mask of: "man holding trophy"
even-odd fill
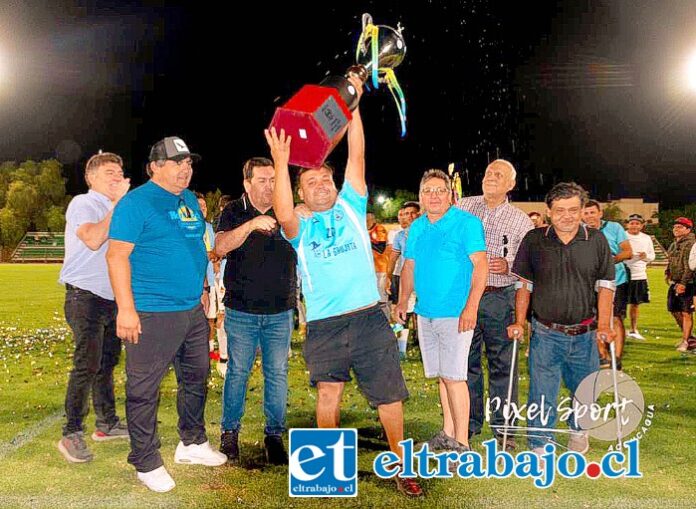
[[[340,426],[340,406],[345,383],[351,380],[351,368],[356,377],[361,391],[378,412],[391,451],[402,457],[399,442],[403,440],[403,401],[408,395],[392,330],[380,307],[370,239],[366,228],[367,196],[364,131],[358,105],[363,92],[363,84],[371,75],[374,88],[385,82],[397,101],[403,129],[405,124],[405,103],[392,69],[402,61],[406,50],[400,29],[374,25],[368,14],[363,16],[363,31],[356,56],[357,64],[348,69],[346,76],[330,76],[319,85],[306,85],[276,112],[269,128],[264,132],[274,161],[275,177],[273,208],[283,234],[297,252],[299,269],[307,310],[307,332],[304,354],[312,385],[318,388],[316,415],[318,428],[335,428]],[[348,157],[342,189],[338,192],[333,177],[333,169],[324,161],[347,131]],[[311,214],[301,216],[295,214],[289,163],[300,167],[297,177],[298,193]],[[396,476],[397,489],[408,496],[417,497],[424,493],[416,480]]]
[[[391,450],[401,456],[400,442],[403,438],[403,413],[402,402],[408,395],[399,362],[399,357],[393,333],[385,316],[380,309],[370,242],[365,225],[367,190],[365,179],[365,147],[362,121],[357,106],[348,127],[348,160],[342,190],[338,192],[334,183],[332,169],[325,164],[312,168],[301,168],[298,174],[298,194],[313,214],[308,218],[295,216],[292,187],[288,167],[292,139],[283,129],[278,133],[273,127],[265,132],[275,166],[274,210],[284,235],[297,251],[307,309],[308,328],[304,354],[311,381],[318,389],[316,412],[318,428],[339,427],[341,400],[345,383],[351,379],[351,367],[356,376],[361,390],[372,406],[377,408]],[[422,496],[422,491],[416,480],[396,477],[398,489],[409,496]],[[348,79],[358,98],[362,95],[363,83],[354,73]]]

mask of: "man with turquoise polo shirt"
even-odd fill
[[[208,355],[208,325],[205,314],[209,296],[203,292],[208,259],[204,242],[205,221],[194,194],[187,189],[191,179],[193,161],[198,159],[180,138],[168,137],[153,145],[147,170],[151,180],[125,196],[115,208],[109,232],[110,242],[107,260],[118,311],[116,322],[117,335],[126,342],[126,412],[131,443],[128,461],[136,467],[138,479],[153,491],[164,492],[173,489],[175,484],[165,468],[159,451],[160,443],[157,431],[157,414],[160,385],[173,362],[178,384],[177,406],[179,417],[178,428],[180,439],[175,455],[176,463],[215,466],[225,464],[226,457],[210,447],[203,424],[209,366]]]
[[[399,300],[395,310],[398,320],[403,323],[406,319],[409,296],[415,288],[417,299],[415,311],[418,317],[419,340],[426,378],[439,378],[439,391],[443,414],[443,429],[430,441],[438,447],[462,452],[469,450],[469,413],[470,407],[467,373],[469,352],[476,323],[479,304],[487,282],[488,268],[484,231],[481,220],[469,213],[451,206],[451,183],[448,175],[439,169],[425,171],[420,184],[420,201],[426,213],[412,223],[409,232],[401,275]]]
[[[613,317],[613,323],[616,334],[615,339],[615,348],[617,360],[617,369],[622,370],[621,360],[625,337],[625,330],[623,322],[626,314],[628,299],[628,285],[629,277],[624,262],[630,260],[632,256],[632,250],[629,238],[623,227],[617,222],[602,220],[603,214],[599,203],[593,200],[588,200],[583,209],[582,217],[585,224],[591,228],[598,229],[603,233],[609,244],[615,267],[616,280],[615,278],[616,289],[614,294]],[[611,364],[610,357],[604,342],[598,342],[601,368],[609,368]]]
[[[340,193],[335,187],[332,168],[325,164],[318,168],[301,168],[298,177],[298,194],[312,214],[301,218],[295,215],[292,187],[288,167],[291,137],[273,130],[264,132],[274,161],[275,177],[273,208],[283,234],[297,252],[298,262],[307,309],[307,335],[304,354],[311,381],[318,389],[316,415],[318,428],[334,428],[339,426],[341,400],[345,382],[351,381],[351,368],[357,378],[360,389],[372,406],[377,408],[391,450],[401,458],[402,452],[399,443],[403,438],[403,401],[408,395],[400,364],[395,338],[387,319],[380,307],[370,239],[366,227],[367,189],[365,178],[365,142],[360,111],[356,109],[347,130],[348,154],[344,183]],[[422,496],[422,491],[416,480],[396,476],[397,489],[408,496]],[[360,79],[352,75],[350,81],[358,98],[362,95],[363,85]]]

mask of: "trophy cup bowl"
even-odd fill
[[[277,108],[269,128],[274,127],[279,133],[282,128],[286,134],[292,136],[289,164],[309,168],[320,167],[333,149],[343,137],[352,118],[352,112],[358,105],[357,91],[346,77],[356,75],[365,83],[372,74],[374,88],[378,87],[378,73],[387,72],[400,64],[405,57],[406,47],[400,28],[396,29],[384,25],[374,26],[370,14],[363,14],[363,30],[356,55],[357,63],[348,69],[345,76],[329,76],[322,81],[320,85],[305,85],[287,102],[281,107]]]

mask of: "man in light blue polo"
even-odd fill
[[[66,424],[57,448],[69,462],[82,463],[90,461],[93,457],[84,440],[83,421],[89,408],[89,397],[91,392],[96,418],[96,429],[92,435],[94,442],[128,437],[127,428],[116,416],[113,381],[113,370],[118,363],[121,347],[115,328],[116,308],[113,292],[109,280],[105,255],[108,247],[108,234],[113,208],[129,189],[130,180],[123,177],[123,163],[121,157],[112,153],[100,153],[91,157],[85,166],[85,179],[89,188],[87,193],[74,196],[66,212],[65,242],[66,246],[65,259],[60,274],[60,282],[66,285],[65,318],[73,332],[75,351],[65,399]]]
[[[486,285],[488,269],[484,231],[481,221],[473,215],[451,206],[451,181],[445,172],[433,169],[425,172],[420,183],[420,201],[426,213],[416,220],[410,227],[401,275],[399,300],[394,313],[402,324],[406,318],[409,297],[415,288],[417,299],[415,311],[418,316],[419,339],[426,378],[439,378],[439,390],[443,413],[443,429],[428,442],[432,448],[462,451],[469,450],[468,428],[470,403],[467,382],[467,371],[469,351],[477,319],[479,303]]]
[[[294,213],[294,201],[288,166],[291,138],[272,129],[265,132],[274,162],[275,174],[273,208],[284,235],[296,251],[307,308],[307,333],[304,354],[311,381],[318,389],[316,412],[318,428],[337,428],[340,423],[340,405],[345,382],[351,381],[351,369],[355,374],[361,391],[372,406],[376,407],[391,450],[401,459],[403,452],[398,443],[403,439],[403,401],[408,395],[392,330],[380,306],[370,239],[366,227],[367,189],[365,178],[365,141],[360,111],[356,108],[347,129],[348,157],[342,190],[338,193],[333,178],[333,170],[325,164],[317,168],[301,168],[298,177],[298,194],[312,213],[310,217],[300,218]],[[422,496],[422,490],[415,479],[396,476],[397,489],[408,496]],[[352,75],[349,79],[358,99],[362,94],[363,84],[359,78]]]

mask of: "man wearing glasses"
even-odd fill
[[[428,442],[432,450],[469,451],[469,390],[467,386],[467,369],[470,345],[477,320],[479,304],[486,282],[488,271],[485,240],[481,220],[452,206],[451,182],[448,175],[441,170],[433,169],[425,172],[420,185],[420,198],[425,214],[413,222],[409,230],[401,275],[399,300],[395,310],[398,320],[403,323],[407,315],[409,298],[414,288],[418,297],[414,311],[418,317],[419,341],[426,378],[437,378],[443,413],[443,428]]]
[[[177,406],[179,415],[178,427],[180,439],[174,458],[176,463],[216,466],[225,463],[227,456],[212,449],[205,433],[204,414],[209,366],[208,353],[208,326],[204,309],[208,304],[207,294],[202,293],[208,258],[204,241],[205,221],[193,192],[187,189],[192,175],[192,163],[200,157],[190,152],[184,141],[176,137],[168,137],[152,146],[147,169],[150,180],[121,199],[114,211],[109,234],[110,242],[107,258],[110,278],[118,308],[116,323],[117,335],[126,342],[126,411],[132,447],[127,461],[135,466],[138,479],[153,491],[167,492],[176,486],[165,468],[159,451],[160,443],[157,432],[157,413],[160,385],[173,362],[178,384]]]
[[[498,431],[504,424],[503,407],[507,403],[507,394],[512,358],[512,343],[507,338],[507,327],[514,322],[515,276],[509,272],[522,239],[534,226],[527,214],[509,203],[507,195],[515,187],[516,171],[511,163],[503,159],[497,159],[487,166],[482,183],[482,195],[461,198],[457,206],[479,218],[483,222],[488,262],[488,282],[479,306],[478,318],[469,354],[469,388],[471,400],[471,410],[469,434],[474,436],[482,431],[484,416],[484,391],[481,361],[483,344],[485,344],[489,372],[488,395],[493,410],[490,424],[500,445],[503,437]],[[517,403],[517,377],[515,373],[511,401]],[[507,448],[511,450],[515,447],[514,440],[507,439]]]

